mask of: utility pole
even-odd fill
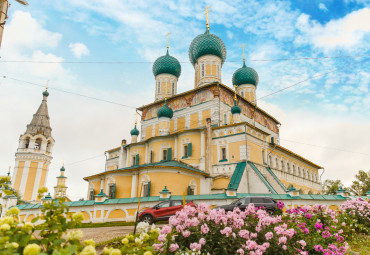
[[[4,27],[6,23],[7,18],[8,18],[7,14],[10,3],[7,1],[9,0],[0,0],[0,47],[1,49],[1,44],[3,35]],[[26,6],[29,3],[25,0],[15,0],[19,3]]]

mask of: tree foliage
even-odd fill
[[[341,186],[343,187],[341,180],[332,180],[328,179],[324,181],[323,186],[323,194],[330,195],[335,195],[338,190]]]
[[[352,183],[352,185],[348,188],[351,193],[358,196],[359,192],[361,196],[364,196],[369,191],[370,187],[370,171],[366,171],[368,172],[361,170],[355,175],[355,179]]]

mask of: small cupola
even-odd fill
[[[157,114],[157,115],[159,119],[159,135],[164,136],[164,135],[168,135],[170,132],[170,121],[173,116],[173,111],[167,104],[167,99],[165,99],[164,105],[158,109]]]
[[[160,100],[166,97],[171,97],[177,93],[177,83],[181,73],[181,66],[179,61],[174,57],[169,54],[169,37],[170,33],[168,33],[167,46],[167,50],[166,54],[158,58],[153,64],[152,70],[155,77],[156,81],[155,102],[156,101]]]
[[[243,66],[235,71],[232,78],[232,82],[233,84],[236,88],[237,93],[244,98],[253,103],[256,103],[256,88],[258,84],[259,80],[259,78],[258,74],[253,68],[249,67],[246,66],[245,61],[244,49],[245,45],[243,45]]]
[[[139,131],[136,126],[137,125],[135,121],[135,125],[134,128],[130,131],[131,139],[131,143],[137,143],[137,139],[139,135],[140,132]]]

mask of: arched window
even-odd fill
[[[285,169],[284,162],[285,161],[281,160],[281,170],[284,171]]]
[[[293,166],[293,175],[297,175],[296,170],[296,168],[294,164]]]
[[[42,141],[41,138],[37,138],[35,142],[34,149],[38,150],[42,149],[41,148]]]
[[[263,164],[267,163],[265,161],[265,150],[262,150],[262,160]]]
[[[273,165],[272,158],[270,154],[268,158],[268,165],[269,163],[270,167],[274,167],[271,165]]]
[[[244,91],[241,91],[241,96],[244,97]]]
[[[173,81],[172,86],[172,93],[174,96],[175,92],[175,85]]]
[[[24,148],[29,148],[30,140],[29,136],[28,138],[25,139]]]
[[[278,169],[279,169],[278,162],[278,158],[276,158],[275,162],[276,160],[275,164],[275,168]]]
[[[46,149],[49,153],[51,149],[51,142],[49,141],[48,140]]]
[[[203,63],[201,66],[201,77],[204,77],[205,69],[204,71],[205,67]]]
[[[287,173],[290,173],[290,166],[288,162],[287,165]]]
[[[160,81],[158,81],[157,86],[157,93],[160,93],[161,91],[160,84],[161,86]]]

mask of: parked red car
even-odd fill
[[[170,200],[168,201],[160,202],[160,203],[151,208],[148,208],[143,210],[139,212],[139,221],[147,222],[150,224],[157,221],[168,220],[171,216],[175,215],[177,211],[179,211],[183,209],[183,201],[181,200]],[[186,205],[188,205],[196,207],[197,205],[195,204],[191,201],[186,201]]]

